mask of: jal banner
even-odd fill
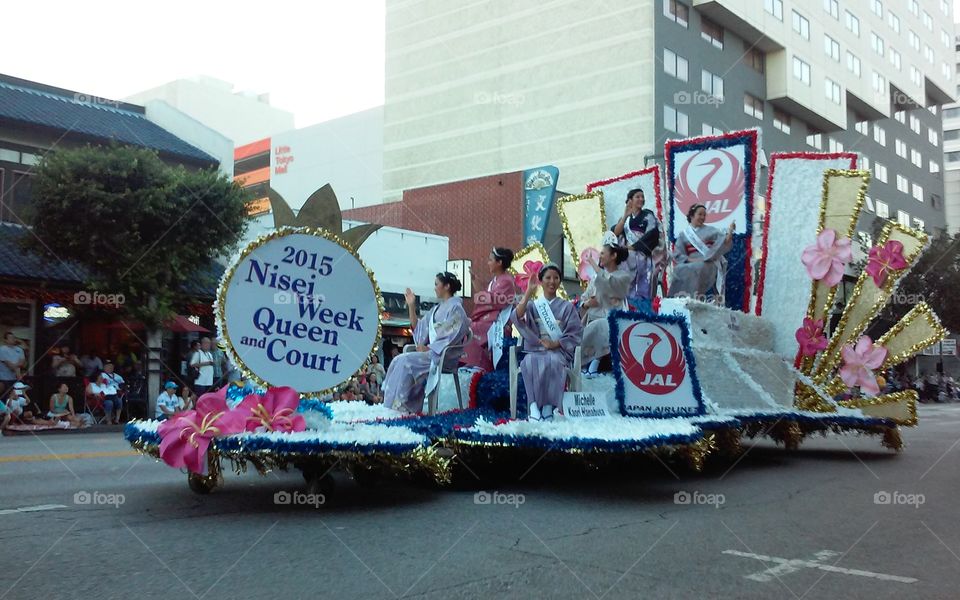
[[[759,131],[752,129],[718,135],[668,141],[665,146],[669,216],[667,229],[670,242],[675,242],[678,234],[686,228],[688,211],[697,204],[706,208],[706,225],[725,231],[732,223],[735,228],[733,248],[725,255],[727,268],[723,292],[725,306],[737,310],[750,310],[751,272],[750,265],[753,209],[759,139]]]
[[[549,165],[523,171],[524,193],[524,245],[543,242],[555,194],[559,172],[557,168]]]
[[[701,415],[705,413],[700,386],[695,371],[687,325],[683,318],[671,315],[661,316],[620,311],[614,311],[609,315],[610,325],[612,358],[618,402],[623,416],[665,418]]]
[[[292,387],[304,394],[318,394],[335,387],[353,376],[363,365],[380,339],[380,304],[375,281],[355,253],[322,230],[284,228],[251,242],[225,273],[218,290],[217,323],[234,363],[263,385]]]

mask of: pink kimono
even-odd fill
[[[474,298],[475,307],[471,316],[471,328],[473,335],[471,342],[466,346],[463,362],[468,366],[476,367],[488,372],[493,370],[492,351],[488,343],[488,332],[502,311],[506,308],[513,305],[517,291],[513,276],[507,273],[503,273],[493,278],[485,291],[477,293]],[[509,319],[507,319],[504,336],[510,335]]]

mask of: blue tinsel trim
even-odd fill
[[[692,348],[688,327],[685,317],[673,314],[654,314],[616,310],[610,312],[607,317],[609,323],[611,359],[615,381],[615,392],[621,414],[625,416],[655,418],[673,418],[678,415],[638,414],[628,414],[625,407],[625,390],[619,348],[619,340],[620,334],[618,320],[622,318],[641,322],[677,325],[681,331],[681,344],[687,364],[687,368],[691,383],[694,398],[697,403],[697,415],[705,415],[706,409],[702,396],[700,383],[696,371],[696,363]]]
[[[663,435],[653,436],[639,440],[628,440],[614,441],[591,438],[576,438],[559,440],[536,436],[482,434],[477,432],[460,430],[455,432],[454,437],[461,440],[496,444],[507,447],[543,449],[549,449],[561,451],[604,452],[626,453],[645,450],[653,447],[688,444],[699,441],[703,436],[702,430],[690,435]]]
[[[376,452],[383,452],[393,454],[403,454],[425,445],[426,439],[422,442],[401,443],[378,443],[370,444],[327,442],[318,440],[300,440],[296,441],[287,439],[274,440],[263,438],[244,438],[231,436],[223,438],[215,438],[213,445],[218,451],[231,452],[245,452],[268,451],[279,453],[297,453],[306,454],[336,451],[343,451],[370,454]]]
[[[298,412],[302,413],[309,411],[314,411],[323,413],[328,419],[333,419],[333,411],[327,403],[317,399],[309,398],[304,398],[299,401]]]

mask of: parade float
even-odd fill
[[[246,379],[200,399],[196,408],[166,421],[137,421],[127,424],[124,434],[134,448],[187,471],[191,489],[205,494],[221,483],[223,470],[300,469],[311,491],[332,492],[331,471],[342,468],[359,480],[390,476],[426,477],[440,484],[450,483],[457,463],[488,466],[475,472],[509,472],[519,455],[549,453],[561,460],[601,464],[615,458],[653,456],[701,469],[708,458],[737,456],[744,438],[767,437],[791,450],[816,433],[877,435],[886,448],[901,450],[900,428],[917,425],[916,392],[882,393],[877,377],[943,338],[945,332],[933,311],[922,302],[876,340],[864,335],[928,243],[926,234],[888,221],[858,270],[853,264],[852,242],[871,176],[852,153],[771,153],[762,233],[753,236],[760,131],[744,131],[667,142],[664,175],[657,166],[592,183],[583,194],[560,198],[557,207],[570,254],[583,281],[591,277],[584,258],[596,253],[603,233],[622,215],[625,189],[643,188],[654,201],[669,243],[675,240],[688,206],[705,204],[708,222],[720,228],[735,223],[733,242],[718,279],[719,301],[658,297],[651,312],[615,311],[609,314],[612,373],[583,379],[578,361],[569,372],[561,417],[551,421],[527,420],[516,342],[508,337],[494,347],[496,371],[463,373],[459,379],[470,405],[432,414],[402,417],[390,409],[360,402],[324,402],[319,399],[358,372],[379,346],[382,303],[376,281],[356,252],[376,224],[343,231],[337,200],[327,185],[316,192],[295,219],[290,208],[273,198],[278,228],[252,242],[237,255],[221,279],[215,311],[221,340]],[[521,288],[550,259],[541,243],[533,242],[516,253],[511,270]],[[851,271],[857,280],[833,328],[829,327],[839,284]],[[441,408],[459,396],[448,376],[440,384]],[[754,269],[752,245],[759,236],[763,247]]]

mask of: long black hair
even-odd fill
[[[499,263],[505,271],[511,266],[514,258],[514,252],[508,248],[497,247],[493,247],[492,251],[492,255],[495,261]]]
[[[618,244],[605,244],[604,247],[610,250],[615,256],[618,265],[619,265],[626,261],[629,253],[627,248]]]
[[[455,295],[462,289],[462,285],[456,275],[450,272],[444,272],[437,273],[436,277],[441,283],[449,288],[451,295]]]

